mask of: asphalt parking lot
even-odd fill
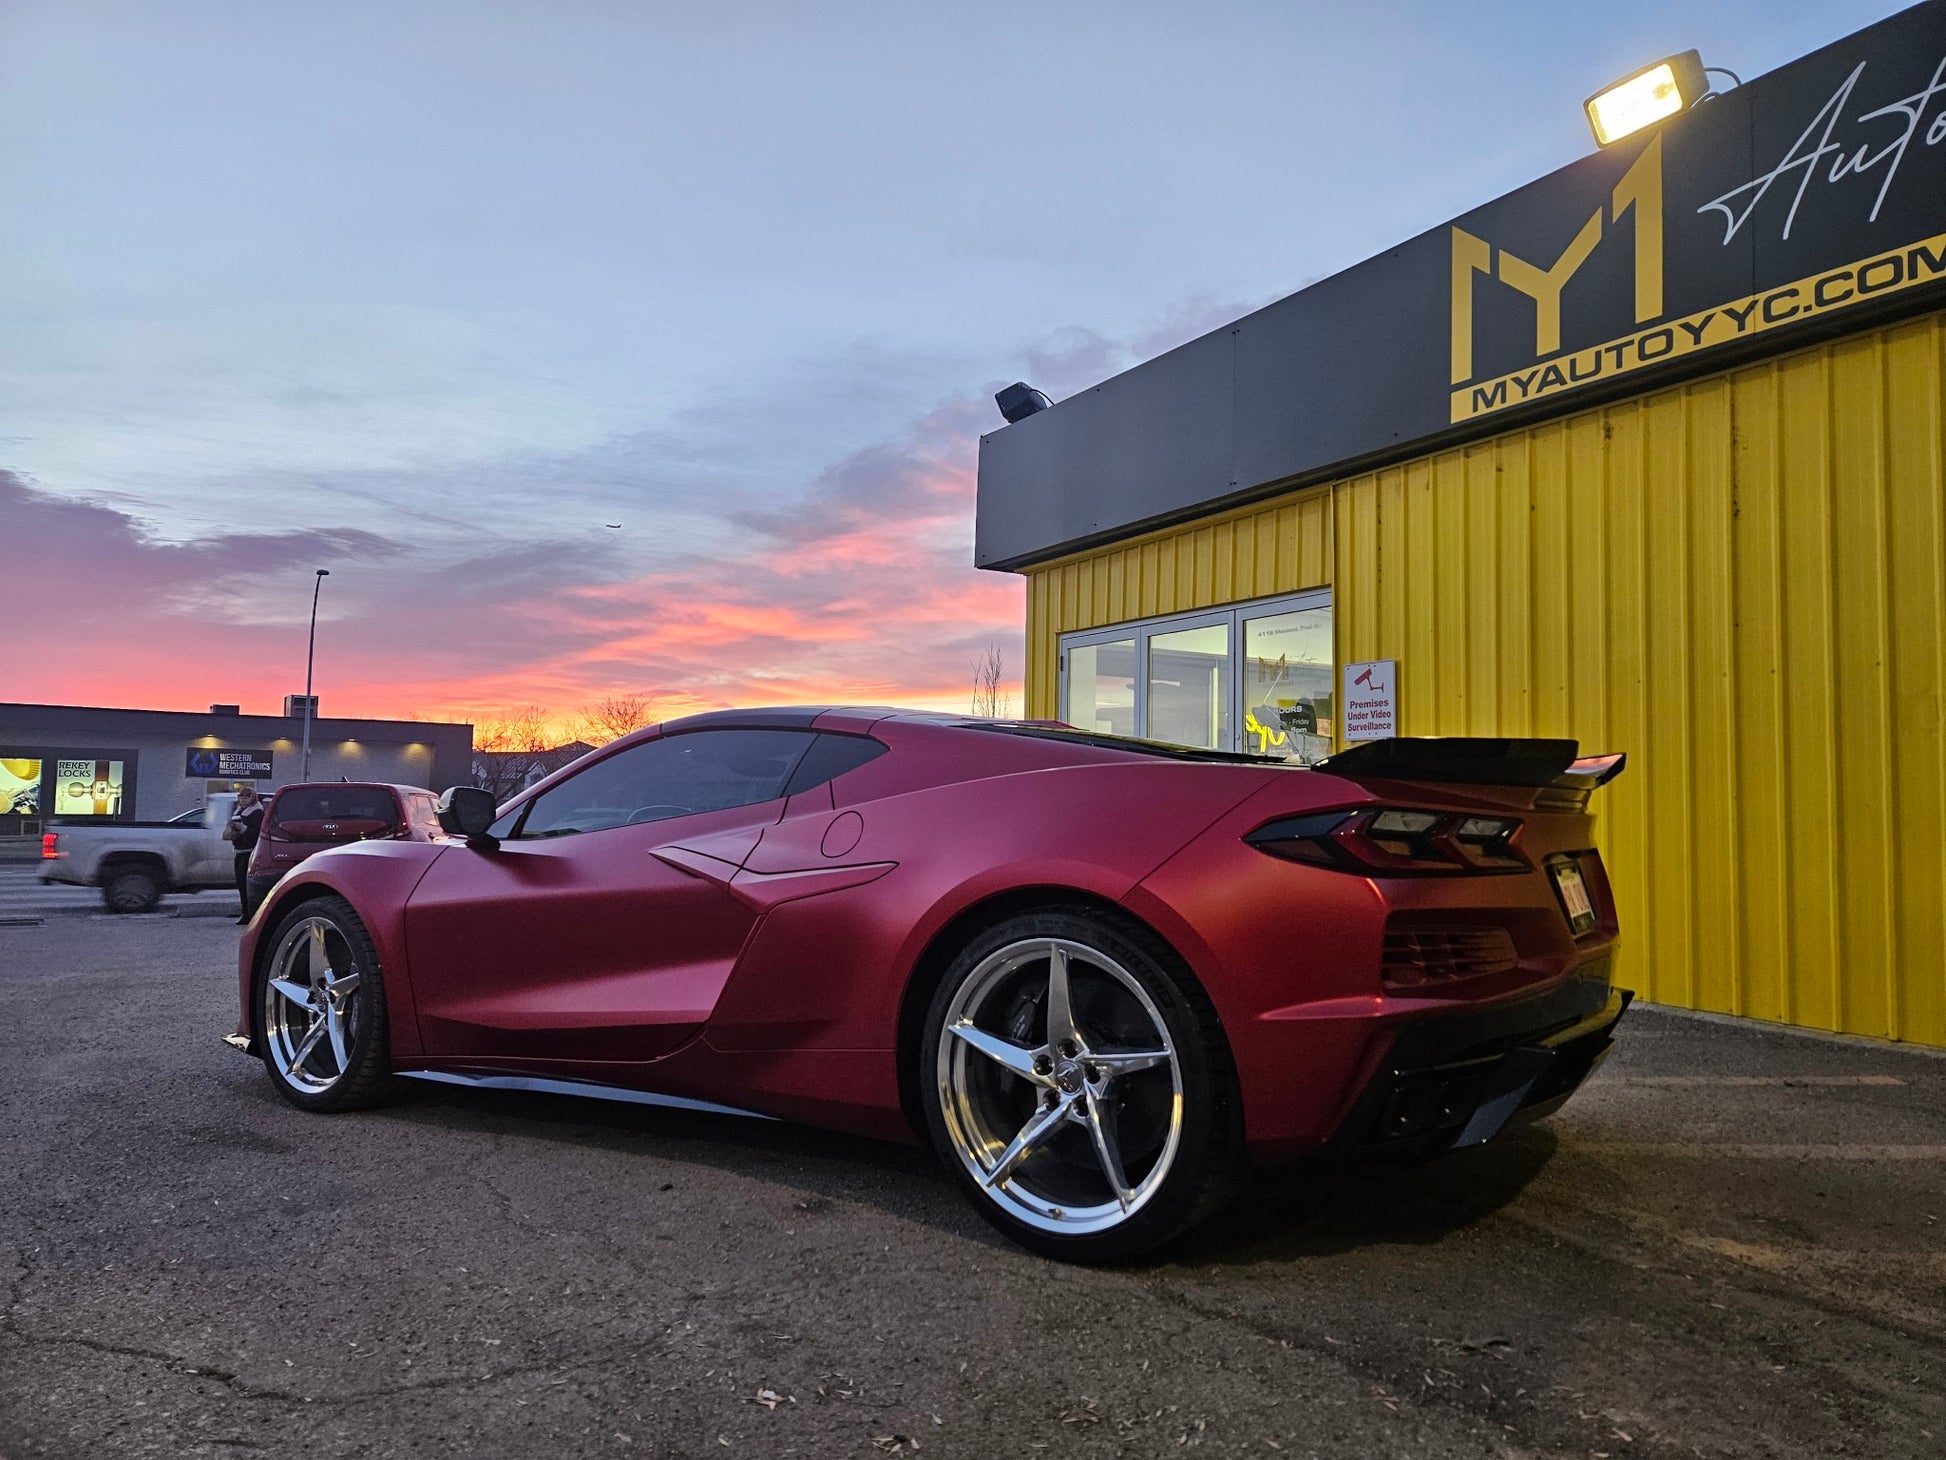
[[[105,918],[70,900],[35,925],[0,926],[0,1170],[0,1456],[35,1456],[960,1456],[1246,1454],[1333,1457],[1935,1457],[1946,1443],[1946,1058],[1647,1011],[1633,1014],[1620,1050],[1575,1105],[1504,1143],[1420,1169],[1284,1172],[1164,1261],[1129,1270],[1064,1270],[1006,1246],[965,1207],[927,1155],[778,1125],[534,1096],[452,1093],[366,1115],[308,1118],[279,1101],[256,1064],[217,1042],[232,1024],[233,899],[210,895],[171,904],[178,916]]]

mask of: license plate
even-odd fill
[[[1573,932],[1578,935],[1593,927],[1596,920],[1594,910],[1578,865],[1572,861],[1562,861],[1554,864],[1552,870],[1557,890]]]

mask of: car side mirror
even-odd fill
[[[438,823],[448,834],[464,837],[469,844],[485,850],[491,850],[500,844],[489,832],[497,816],[498,812],[496,800],[487,790],[469,786],[453,786],[442,793],[435,804]]]

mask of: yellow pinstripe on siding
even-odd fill
[[[1339,661],[1399,658],[1402,731],[1409,734],[1555,734],[1630,753],[1631,771],[1598,798],[1601,838],[1626,923],[1623,979],[1659,1002],[1946,1046],[1946,398],[1946,315],[1937,314],[1361,476],[1029,572],[1029,712],[1056,713],[1055,639],[1061,632],[1334,584]]]

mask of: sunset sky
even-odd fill
[[[313,568],[325,567],[316,670],[324,714],[466,718],[537,703],[559,718],[618,691],[654,693],[663,714],[733,704],[828,701],[967,707],[974,656],[996,643],[1020,700],[1022,580],[971,568],[976,439],[1000,425],[992,391],[1022,377],[1059,398],[1589,152],[1581,99],[1617,75],[1691,45],[1749,78],[1902,7],[1879,0],[1643,0],[1639,3],[1049,3],[511,3],[0,0],[0,700],[195,709],[223,700],[266,714],[301,687]]]

